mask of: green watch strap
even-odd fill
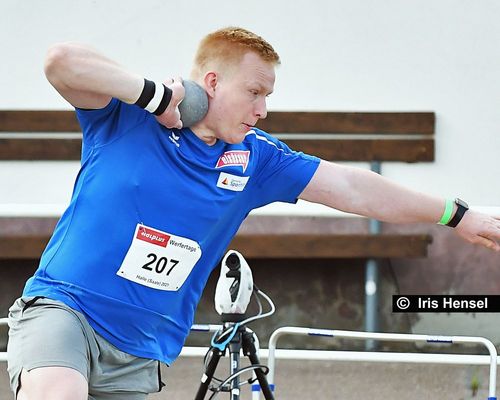
[[[452,217],[453,209],[453,204],[454,204],[453,200],[447,199],[446,198],[445,208],[444,212],[438,224],[444,225],[448,224]]]

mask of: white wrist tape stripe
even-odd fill
[[[155,82],[155,92],[153,97],[146,107],[144,108],[151,113],[154,113],[158,108],[163,97],[165,88],[164,88],[163,84]]]

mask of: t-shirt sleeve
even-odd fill
[[[127,104],[115,98],[113,98],[108,105],[100,109],[91,110],[75,108],[76,115],[82,129],[83,139],[83,150],[87,147],[93,147],[105,145],[110,142],[121,136],[131,129],[145,121],[146,119],[151,117],[150,113],[134,105]]]
[[[292,203],[296,202],[300,194],[310,181],[319,166],[320,158],[291,150],[286,144],[271,136],[262,132],[257,132],[256,137],[257,145],[259,149],[259,160],[256,172],[254,178],[252,198],[254,208],[278,201]]]

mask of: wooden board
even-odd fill
[[[412,235],[408,234],[400,235],[389,234],[373,235],[368,234],[336,235],[313,235],[309,234],[291,235],[250,235],[240,234],[235,237],[228,248],[240,251],[248,259],[285,258],[303,259],[326,258],[408,258],[425,257],[427,253],[427,248],[433,239],[428,235]],[[35,235],[0,236],[0,259],[38,259],[42,253],[49,239],[49,235]]]
[[[372,161],[429,162],[434,161],[434,143],[433,139],[401,140],[394,139],[386,140],[363,139],[359,140],[332,139],[326,140],[300,140],[288,139],[283,141],[293,149],[331,161]],[[80,160],[81,154],[81,139],[76,138],[54,139],[22,139],[0,138],[0,160]]]
[[[435,116],[434,112],[304,112],[300,111],[294,112],[276,112],[269,112],[266,119],[259,121],[258,127],[270,133],[322,133],[385,134],[423,134],[427,135],[434,134]],[[79,132],[80,129],[74,111],[21,110],[17,111],[0,110],[0,132]]]

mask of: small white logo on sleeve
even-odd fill
[[[248,181],[249,177],[243,177],[221,172],[218,179],[217,187],[233,191],[243,191]]]
[[[180,136],[178,136],[172,131],[170,136],[169,137],[170,141],[176,145],[178,147],[180,147],[180,143],[179,145],[178,141],[180,138]]]

